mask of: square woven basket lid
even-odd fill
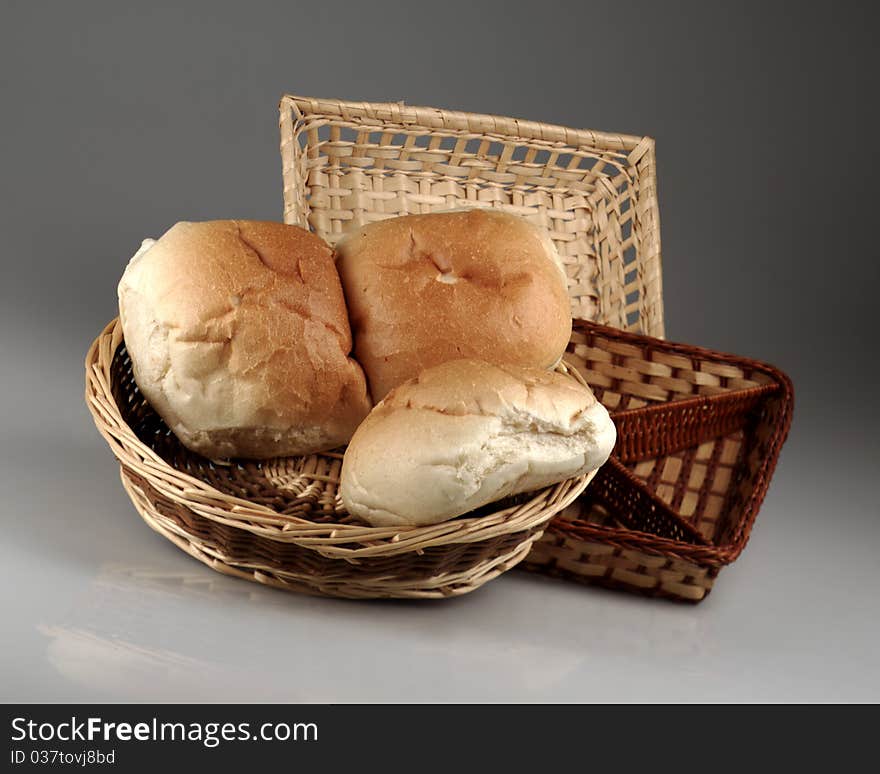
[[[368,103],[285,95],[279,103],[285,222],[308,227],[333,245],[347,230],[389,217],[475,207],[494,208],[520,216],[547,230],[565,265],[573,316],[659,337],[664,335],[659,220],[653,138],[570,128],[506,117],[386,103]]]

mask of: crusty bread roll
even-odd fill
[[[340,491],[346,510],[375,526],[424,525],[444,521],[510,495],[534,490],[596,469],[606,461],[616,441],[616,431],[608,413],[588,388],[562,373],[512,366],[500,366],[472,360],[455,360],[431,368],[392,391],[370,414],[356,431],[343,457]]]
[[[260,458],[310,453],[345,444],[371,406],[362,369],[349,355],[352,341],[342,290],[329,247],[322,240],[297,226],[244,220],[177,224],[157,241],[147,240],[128,265],[118,286],[120,318],[136,381],[146,398],[185,446],[208,457],[239,457]]]
[[[552,241],[541,231],[518,217],[487,210],[463,210],[395,218],[373,223],[347,234],[337,245],[337,265],[342,280],[354,336],[354,354],[366,372],[374,401],[380,401],[392,388],[431,366],[460,357],[546,368],[554,367],[565,350],[571,334],[571,311],[564,274]]]

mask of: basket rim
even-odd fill
[[[779,367],[764,360],[722,351],[699,345],[694,345],[678,340],[672,340],[649,334],[620,329],[596,321],[574,318],[573,329],[576,333],[578,328],[593,329],[592,334],[643,346],[649,351],[658,350],[664,352],[671,352],[685,357],[705,359],[742,366],[761,371],[774,380],[784,385],[785,391],[794,395],[793,385],[790,376]],[[642,411],[644,407],[637,409],[629,409],[626,411]],[[754,388],[743,388],[742,392]]]
[[[298,516],[280,514],[268,506],[222,492],[200,479],[171,466],[138,438],[122,416],[111,391],[110,363],[123,337],[119,317],[110,321],[89,347],[85,360],[85,401],[98,430],[105,439],[122,467],[146,479],[163,494],[209,520],[254,533],[260,537],[316,550],[328,556],[348,558],[399,554],[452,543],[475,543],[501,535],[539,528],[583,492],[596,471],[568,479],[536,491],[526,502],[477,517],[463,517],[427,526],[374,527],[366,525],[313,522]]]
[[[336,98],[314,97],[283,93],[279,101],[279,110],[291,109],[298,121],[313,115],[330,115],[351,123],[381,126],[390,123],[419,126],[434,130],[441,129],[479,134],[573,146],[588,146],[604,150],[628,152],[628,162],[633,163],[656,145],[651,135],[634,135],[590,129],[581,129],[496,114],[472,112],[417,105],[407,105],[403,100],[396,102],[380,102],[345,100]]]

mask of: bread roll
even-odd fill
[[[244,221],[178,222],[158,241],[147,240],[128,265],[118,287],[121,322],[136,381],[145,397],[186,447],[209,457],[240,457],[261,458],[309,453],[344,445],[371,407],[362,368],[349,356],[352,341],[342,290],[328,245],[304,229],[279,223]]]
[[[345,453],[341,474],[340,496],[348,511],[375,526],[424,525],[444,521],[505,497],[539,488],[595,470],[606,461],[616,441],[616,431],[608,413],[588,389],[564,374],[514,366],[499,366],[471,360],[456,360],[431,368],[392,391],[370,414],[355,433]]]
[[[367,375],[373,400],[378,401],[394,387],[429,367],[451,359],[468,358],[546,368],[553,367],[562,355],[571,335],[571,313],[564,273],[550,238],[522,219],[495,211],[464,210],[389,219],[368,225],[345,236],[337,246],[337,264],[343,284],[354,336],[354,353]]]

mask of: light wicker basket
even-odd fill
[[[353,598],[384,597],[435,598],[459,595],[473,590],[522,561],[551,518],[583,492],[594,474],[572,478],[550,487],[487,506],[460,518],[432,526],[408,528],[376,528],[355,522],[343,509],[337,491],[343,451],[265,461],[211,461],[185,449],[144,399],[134,381],[119,322],[114,319],[96,339],[86,357],[86,401],[97,426],[120,463],[123,485],[144,521],[188,553],[218,571],[284,589]],[[582,382],[582,377],[563,366],[559,370]]]
[[[775,367],[759,361],[621,331],[583,321],[576,321],[565,361],[585,379],[613,416],[619,437],[612,456],[585,493],[555,518],[521,567],[573,580],[696,603],[707,596],[721,568],[736,559],[744,548],[773,473],[792,419],[793,391],[789,378]]]
[[[523,217],[545,229],[556,245],[566,269],[573,316],[656,336],[664,336],[660,241],[654,147],[652,138],[569,128],[511,118],[389,103],[364,103],[286,95],[279,104],[284,196],[284,219],[288,223],[309,227],[332,245],[350,228],[394,216],[473,207],[495,208]]]

